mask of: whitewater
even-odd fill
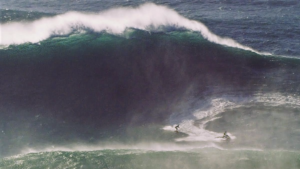
[[[10,1],[1,2],[0,33],[0,168],[173,168],[185,168],[264,169],[299,168],[300,144],[300,77],[299,24],[299,3],[293,0],[272,2],[266,1],[237,2],[217,1],[204,2],[154,1],[104,1],[100,0],[65,2],[43,0],[39,2],[22,0],[18,2]],[[230,139],[221,138],[226,131]],[[174,129],[179,124],[179,130]]]
[[[184,28],[193,31],[200,32],[202,36],[212,42],[223,45],[247,50],[258,53],[258,52],[251,48],[240,44],[229,38],[222,38],[212,33],[205,25],[200,22],[187,19],[180,15],[175,11],[166,7],[148,3],[135,8],[122,8],[112,9],[98,14],[94,14],[74,12],[70,12],[50,18],[45,18],[32,22],[18,23],[8,23],[0,25],[3,35],[0,40],[0,45],[7,46],[7,45],[27,43],[37,43],[52,36],[65,36],[75,31],[79,31],[89,29],[96,32],[105,31],[114,34],[122,34],[126,29],[131,28],[143,30],[151,32],[152,31],[163,31],[164,27],[174,27],[177,29]],[[269,55],[269,53],[261,53],[262,54]]]

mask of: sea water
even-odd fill
[[[106,1],[99,0],[62,2],[58,1],[9,1],[1,1],[0,78],[0,168],[213,168],[244,168],[279,169],[283,168],[296,169],[300,168],[300,40],[300,5],[298,1],[267,1],[263,0],[241,1]],[[221,138],[226,130],[230,139]],[[178,132],[173,128],[179,124]]]

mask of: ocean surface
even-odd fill
[[[136,168],[209,169],[300,169],[300,2],[296,0],[204,0],[197,1],[165,0],[144,1],[130,0],[75,0],[71,1],[45,0],[0,0],[0,168],[11,169],[56,168],[54,169],[77,168],[91,169],[96,168],[132,169]],[[226,130],[230,139],[221,138]],[[179,131],[175,131],[175,125],[179,125]]]

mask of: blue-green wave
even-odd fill
[[[179,151],[154,151],[132,150],[107,150],[84,152],[64,152],[60,151],[54,152],[48,152],[34,153],[7,158],[3,159],[0,163],[0,167],[9,169],[12,168],[16,169],[19,168],[29,169],[38,168],[87,168],[91,169],[96,168],[118,168],[122,169],[145,168],[172,168],[177,169],[184,168],[189,169],[208,168],[215,169],[219,168],[228,169],[237,169],[241,168],[248,169],[263,169],[267,168],[278,169],[286,168],[293,169],[298,169],[300,166],[300,156],[299,152],[275,151],[264,151],[242,150],[229,150],[229,151],[210,149],[203,149],[185,152]]]

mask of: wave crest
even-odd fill
[[[2,24],[0,26],[2,33],[0,41],[0,45],[5,46],[16,44],[16,45],[26,43],[36,43],[56,35],[67,35],[76,30],[89,29],[97,32],[106,31],[113,34],[122,34],[127,28],[131,28],[149,31],[157,30],[165,26],[170,26],[178,28],[183,28],[201,33],[203,37],[212,42],[231,47],[239,48],[258,53],[259,52],[249,47],[240,44],[229,38],[222,38],[212,33],[203,23],[188,19],[180,15],[175,11],[164,6],[156,5],[152,3],[147,3],[136,8],[120,8],[112,9],[99,13],[95,14],[75,12],[70,12],[52,17],[44,18],[31,22],[14,22]]]

